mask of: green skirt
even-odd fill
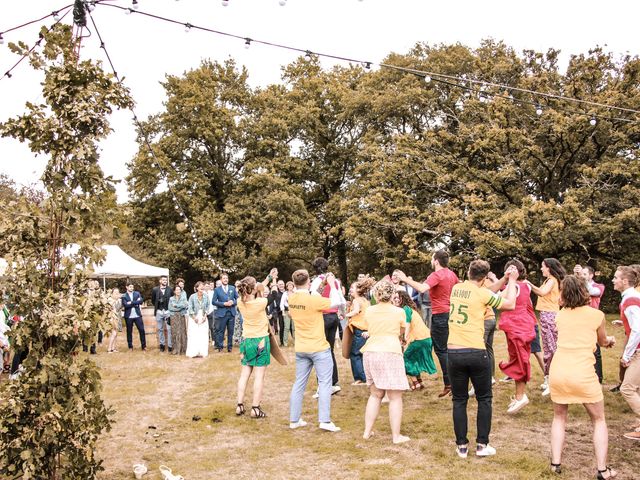
[[[262,336],[264,337],[252,338],[246,338],[240,343],[241,363],[242,365],[258,367],[266,366],[270,364],[270,357],[271,357],[269,336]]]
[[[408,375],[415,377],[419,376],[423,372],[430,374],[436,373],[436,366],[432,354],[432,341],[431,337],[426,339],[413,341],[404,352],[405,370]]]

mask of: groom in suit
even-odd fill
[[[133,350],[133,342],[132,337],[134,324],[135,324],[140,337],[141,347],[143,351],[146,351],[146,340],[144,326],[140,306],[143,302],[143,298],[139,292],[134,290],[134,286],[133,283],[129,282],[126,287],[126,292],[122,295],[121,299],[124,310],[124,316],[126,324],[127,341],[129,350]]]
[[[237,310],[236,310],[238,295],[235,287],[229,284],[229,279],[227,273],[222,273],[220,280],[222,285],[214,289],[212,304],[216,307],[215,314],[215,347],[218,352],[222,351],[224,343],[224,338],[225,328],[227,331],[227,351],[232,352],[234,327]]]

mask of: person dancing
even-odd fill
[[[269,322],[265,309],[269,301],[264,295],[264,289],[269,281],[269,276],[261,284],[257,284],[256,279],[250,275],[241,280],[238,289],[240,300],[238,306],[243,318],[243,339],[240,344],[241,362],[242,368],[238,383],[236,415],[240,416],[245,413],[244,402],[245,391],[251,374],[254,373],[253,398],[250,415],[253,418],[265,418],[266,414],[260,406],[266,370],[270,362],[270,356]],[[270,275],[273,275],[274,269]]]
[[[406,319],[406,323],[404,337],[406,343],[404,352],[405,372],[410,378],[412,390],[425,388],[421,378],[421,373],[425,372],[429,374],[434,374],[437,370],[432,354],[432,342],[429,330],[419,313],[417,307],[412,298],[406,291],[397,290],[394,296],[394,304],[404,310]]]
[[[551,468],[553,472],[560,473],[562,452],[565,440],[565,431],[569,404],[582,404],[591,418],[593,426],[593,441],[597,465],[597,479],[602,480],[615,477],[617,473],[607,465],[608,434],[604,410],[603,393],[593,366],[593,351],[596,340],[603,347],[609,348],[615,345],[615,338],[606,334],[604,313],[589,306],[590,298],[585,282],[572,274],[564,278],[561,284],[561,303],[563,307],[555,318],[558,334],[557,349],[551,363],[549,374],[549,383],[551,399],[553,403],[554,415],[551,430]]]
[[[478,404],[477,420],[476,455],[481,456],[495,455],[496,451],[489,443],[492,415],[492,397],[491,370],[484,340],[484,320],[487,306],[501,310],[512,310],[515,306],[517,269],[510,267],[506,272],[508,284],[501,296],[482,286],[490,270],[489,262],[476,260],[470,263],[468,270],[468,280],[453,287],[450,299],[451,308],[448,347],[448,367],[452,391],[454,432],[456,437],[456,451],[459,457],[466,458],[468,453],[467,422],[468,385],[470,380],[473,386]]]
[[[405,373],[405,366],[399,337],[404,332],[406,315],[404,311],[390,303],[395,292],[395,287],[390,281],[382,280],[374,285],[372,292],[377,304],[370,306],[365,313],[365,317],[369,330],[369,338],[362,349],[367,384],[370,388],[370,393],[365,412],[365,426],[363,438],[368,440],[373,434],[373,426],[378,416],[382,400],[386,392],[389,398],[389,418],[391,426],[393,444],[397,444],[409,441],[409,437],[400,434],[403,408],[402,397],[403,391],[410,389]]]
[[[545,367],[544,376],[544,381],[540,388],[543,389],[542,395],[547,396],[550,392],[548,382],[549,368],[556,349],[557,335],[555,320],[556,315],[560,308],[559,303],[560,296],[559,287],[560,283],[566,274],[565,269],[556,258],[545,258],[541,264],[541,268],[542,276],[547,278],[540,287],[537,287],[527,280],[527,282],[531,289],[538,297],[536,308],[540,313],[540,325],[543,344],[543,351]]]
[[[536,336],[535,328],[536,320],[530,296],[531,289],[525,281],[526,277],[526,270],[523,263],[516,258],[506,263],[505,268],[514,267],[518,271],[516,290],[515,309],[504,311],[500,317],[500,329],[505,333],[509,357],[507,362],[500,362],[499,367],[506,375],[515,381],[515,396],[511,400],[507,410],[507,414],[515,414],[527,405],[529,401],[525,391],[531,376],[531,345]],[[506,280],[504,276],[498,283],[504,284]]]

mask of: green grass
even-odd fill
[[[531,402],[519,415],[512,417],[505,413],[513,388],[512,384],[497,384],[494,390],[494,410],[491,442],[498,450],[496,457],[480,459],[473,456],[461,461],[455,454],[450,399],[438,399],[436,394],[442,388],[438,376],[426,379],[427,391],[405,393],[403,432],[413,440],[399,447],[391,443],[387,408],[383,407],[375,428],[376,436],[367,442],[362,439],[364,409],[368,394],[366,387],[353,387],[348,361],[338,358],[342,392],[332,398],[332,419],[343,431],[333,434],[317,430],[317,402],[311,398],[316,380],[311,380],[306,393],[303,414],[310,426],[294,431],[288,430],[288,396],[295,376],[292,349],[286,349],[291,363],[288,367],[273,364],[269,367],[262,406],[270,417],[261,421],[234,415],[236,384],[240,368],[238,354],[212,354],[206,359],[189,359],[161,354],[154,348],[155,340],[149,336],[150,353],[127,352],[123,333],[118,340],[121,353],[107,354],[102,350],[95,359],[102,369],[105,399],[116,411],[112,430],[101,438],[97,454],[104,459],[102,479],[133,478],[131,465],[142,460],[151,469],[144,479],[160,479],[159,464],[165,464],[189,480],[220,478],[243,479],[323,479],[440,478],[456,480],[554,478],[548,471],[550,425],[552,417],[551,401],[541,397],[538,386],[542,378],[537,365],[533,366],[534,377],[528,392]],[[618,469],[620,478],[639,478],[640,450],[637,444],[623,438],[622,434],[632,415],[623,398],[605,388],[606,409],[610,433],[610,464]],[[581,406],[571,406],[563,463],[563,479],[593,478],[595,470],[589,419]],[[621,344],[604,352],[605,387],[616,384]],[[496,360],[507,358],[504,335],[496,333]],[[469,410],[470,440],[475,437],[475,401],[470,399]],[[623,336],[622,329],[609,327],[620,341]],[[245,404],[251,403],[249,387]]]

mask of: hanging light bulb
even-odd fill
[[[132,3],[133,9],[137,10],[139,7],[138,0],[132,0]]]
[[[538,105],[536,108],[536,113],[538,116],[542,115],[543,111],[541,106]]]
[[[226,6],[224,7],[228,6],[229,2],[229,0],[222,0],[222,6]]]
[[[183,26],[185,26],[185,31],[187,34],[190,30],[192,26],[191,24],[187,23]]]
[[[430,83],[432,79],[431,78],[429,75],[426,75],[424,78],[425,83]]]
[[[53,11],[52,14],[52,16],[55,21],[59,21],[60,19],[59,12],[57,11]]]
[[[279,0],[279,5],[281,6],[285,6],[287,2],[287,0]]]
[[[246,38],[245,40],[244,47],[245,49],[249,49],[249,48],[251,44],[251,40],[250,38]]]
[[[597,121],[595,117],[593,118],[591,118],[589,123],[590,123],[591,126],[595,126],[597,123]]]
[[[0,44],[4,44],[5,42],[3,37],[1,33],[0,34]]]
[[[125,13],[126,15],[130,15],[133,11],[132,9],[128,8],[126,10],[125,8]]]
[[[312,57],[311,56],[311,52],[307,50],[305,54],[305,60],[307,61],[311,61]]]

